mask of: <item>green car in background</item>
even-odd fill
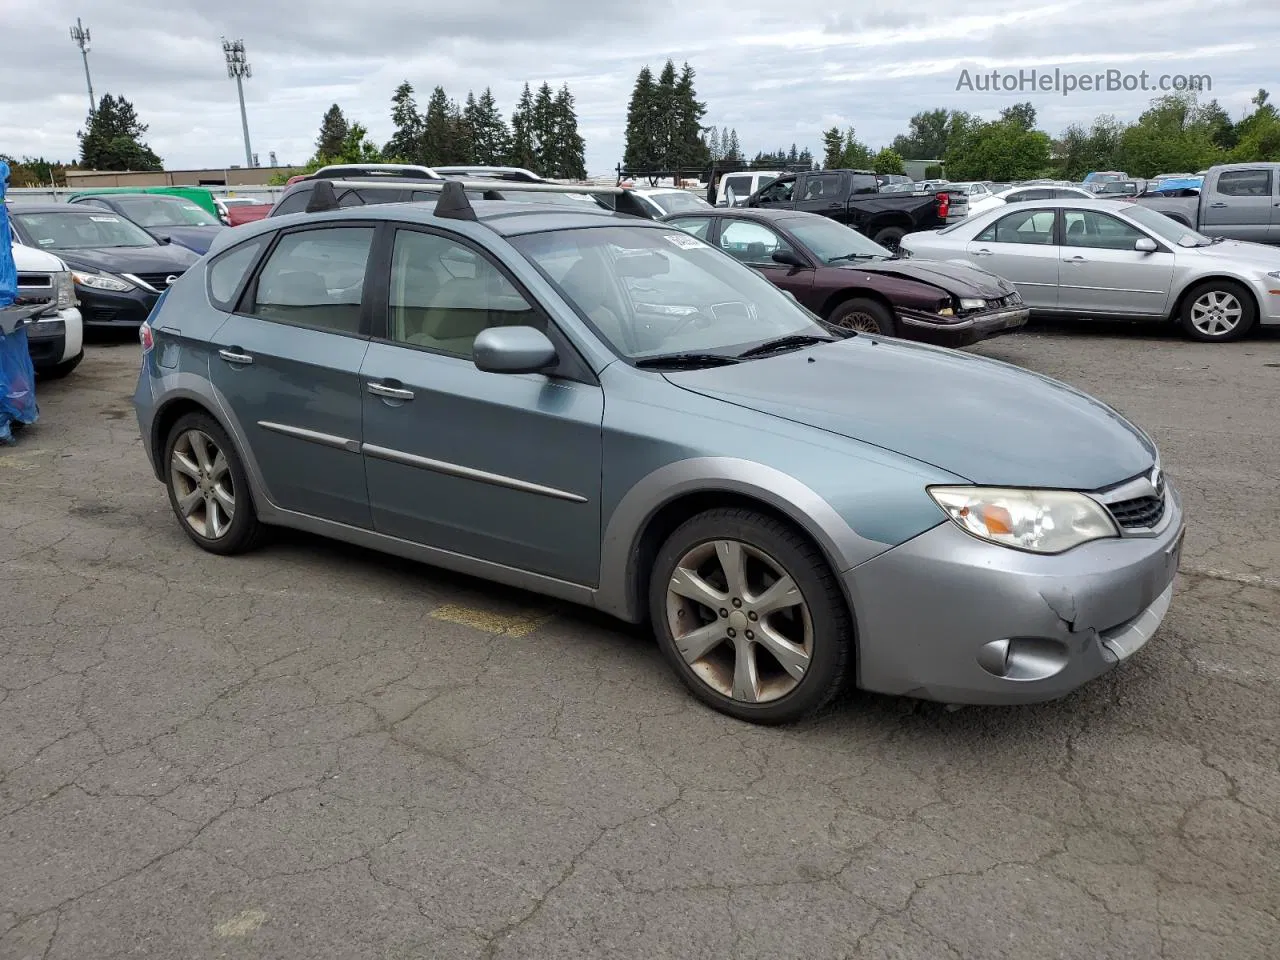
[[[81,197],[110,194],[162,194],[182,197],[206,210],[226,224],[226,212],[217,201],[211,191],[204,187],[184,186],[158,186],[156,187],[108,187],[79,190],[69,196],[68,200],[74,200]]]

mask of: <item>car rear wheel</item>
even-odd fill
[[[1238,339],[1246,334],[1256,322],[1256,308],[1252,297],[1240,285],[1227,281],[1209,281],[1194,288],[1183,301],[1180,320],[1185,333],[1192,339],[1204,342],[1225,342]]]
[[[165,478],[171,506],[183,529],[196,544],[213,554],[228,555],[244,552],[258,545],[264,530],[257,518],[244,469],[234,445],[218,423],[205,413],[191,413],[180,418],[170,431],[165,446]]]
[[[899,250],[900,243],[902,239],[906,234],[905,230],[899,227],[884,227],[875,233],[872,239],[876,243],[895,253]]]
[[[852,623],[837,581],[821,553],[795,529],[776,519],[746,509],[716,509],[695,516],[674,531],[657,555],[650,586],[650,612],[660,648],[680,678],[696,697],[716,709],[740,719],[763,725],[793,722],[825,706],[843,686],[852,662]]]
[[[839,304],[831,313],[827,322],[844,329],[890,336],[896,335],[896,325],[891,313],[882,303],[866,298],[855,298]]]

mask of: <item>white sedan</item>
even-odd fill
[[[1189,338],[1220,343],[1244,336],[1254,325],[1280,326],[1280,249],[1266,245],[1208,238],[1142,205],[1121,201],[1071,198],[1002,205],[939,230],[908,234],[901,243],[902,256],[966,262],[1012,280],[1034,314],[1129,320],[1178,321]]]

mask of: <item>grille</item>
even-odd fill
[[[170,273],[143,273],[135,274],[139,279],[156,289],[162,291],[167,287],[167,278],[170,276],[181,276],[184,271],[177,270]]]
[[[19,272],[17,275],[17,285],[21,288],[29,288],[50,289],[53,285],[53,278],[51,274],[45,273],[25,273]]]
[[[996,308],[1013,307],[1022,304],[1022,299],[1019,293],[1015,292],[1002,298],[990,300],[991,307]]]
[[[1129,529],[1154,527],[1162,518],[1165,508],[1165,499],[1162,490],[1160,495],[1142,497],[1111,503],[1108,507],[1117,524],[1123,528]]]

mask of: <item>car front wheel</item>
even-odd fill
[[[835,326],[845,329],[888,336],[896,335],[895,321],[890,311],[882,304],[866,298],[854,298],[838,305],[829,316],[828,322]]]
[[[185,532],[197,545],[212,553],[229,555],[249,551],[260,542],[263,529],[256,516],[244,468],[232,442],[219,424],[206,413],[191,413],[180,418],[170,430],[165,447],[165,479],[172,508]]]
[[[1196,287],[1184,298],[1180,319],[1183,330],[1192,339],[1204,342],[1225,342],[1242,338],[1256,322],[1256,307],[1252,298],[1244,288],[1228,281],[1210,281]]]
[[[693,517],[671,534],[656,558],[650,589],[650,614],[661,650],[686,686],[704,703],[737,718],[762,725],[793,722],[824,707],[843,686],[852,662],[852,624],[838,583],[825,559],[812,543],[788,524],[748,509],[717,509]]]

